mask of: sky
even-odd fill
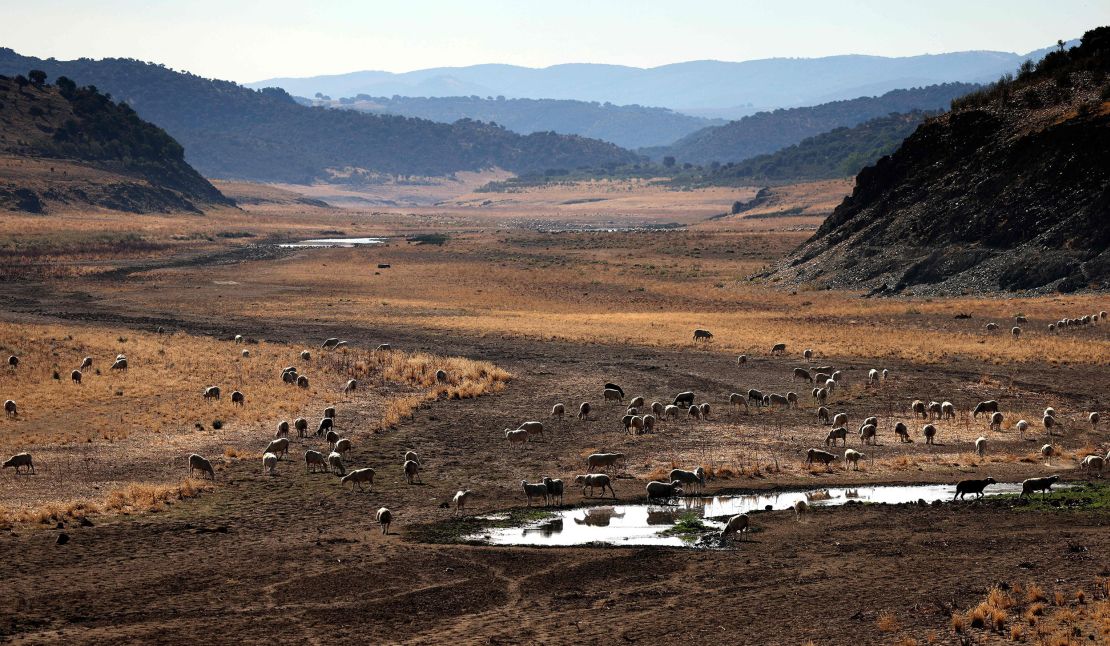
[[[1085,30],[1110,23],[1110,0],[774,0],[543,0],[389,0],[0,0],[0,44],[22,54],[60,59],[126,57],[164,64],[171,68],[243,83],[281,76],[309,76],[363,70],[406,71],[434,67],[500,62],[538,68],[561,63],[603,63],[647,67],[702,58],[735,61],[774,57],[814,57],[848,53],[899,56],[969,50],[996,50],[1023,53],[1082,35]]]

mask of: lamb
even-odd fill
[[[245,397],[243,393],[237,390],[232,392],[231,397],[232,404],[235,405],[244,406],[245,402]]]
[[[1059,480],[1059,475],[1047,476],[1049,477],[1032,478],[1024,480],[1022,484],[1022,491],[1018,498],[1023,498],[1030,494],[1038,491],[1042,492],[1042,499],[1046,493],[1051,492],[1051,486]]]
[[[545,475],[541,480],[547,489],[548,497],[550,504],[563,505],[564,483],[562,479],[553,479]]]
[[[747,397],[749,402],[755,401],[757,406],[762,405],[763,400],[764,396],[762,392],[756,389],[749,389],[747,392]]]
[[[346,383],[342,390],[343,394],[349,394],[356,391],[358,387],[358,383],[356,379],[349,379]]]
[[[289,422],[283,419],[277,426],[277,430],[275,434],[275,438],[288,437],[290,428]]]
[[[937,430],[935,426],[931,424],[927,424],[923,426],[922,431],[923,436],[926,438],[926,444],[935,444],[935,437]]]
[[[203,397],[206,401],[211,399],[220,400],[220,388],[216,386],[211,386],[204,389],[203,393]]]
[[[588,472],[592,472],[596,468],[608,468],[615,465],[626,456],[622,453],[595,453],[587,457]]]
[[[838,457],[833,454],[822,450],[810,448],[807,452],[807,458],[805,464],[808,466],[816,462],[824,463],[828,471],[831,471],[831,463],[835,461]]]
[[[618,390],[606,388],[603,392],[603,399],[608,402],[611,401],[622,401],[623,396]]]
[[[4,462],[1,468],[7,468],[11,467],[15,469],[15,473],[19,474],[21,468],[25,468],[25,473],[35,474],[35,471],[31,454],[24,452],[13,456]],[[209,464],[209,469],[211,468]]]
[[[328,468],[328,462],[322,453],[314,450],[306,450],[304,455],[306,466],[306,472],[315,472],[318,466],[326,471]]]
[[[708,342],[713,339],[713,335],[710,331],[703,329],[695,329],[693,333],[693,341],[696,343],[699,339]]]
[[[834,427],[841,426],[847,426],[848,422],[848,415],[842,412],[834,415],[831,423]]]
[[[271,475],[275,474],[278,458],[274,453],[266,452],[263,456],[263,467],[264,473]]]
[[[294,422],[294,427],[297,431],[299,437],[305,437],[307,432],[308,424],[307,420],[304,418],[297,418]]]
[[[983,413],[993,413],[998,412],[999,408],[998,402],[994,400],[989,400],[978,403],[973,410],[973,417],[977,418],[978,414]]]
[[[912,442],[909,436],[908,428],[905,423],[899,422],[895,424],[894,432],[898,437],[900,443],[908,443]]]
[[[684,485],[687,484],[693,485],[693,490],[697,491],[704,488],[705,480],[705,473],[703,468],[699,466],[694,471],[690,471],[674,468],[669,474],[669,480],[673,482],[678,482]]]
[[[671,404],[678,406],[689,406],[693,404],[695,397],[694,393],[691,391],[685,391],[676,395],[676,396]]]
[[[309,388],[309,381],[307,377],[303,375],[299,375],[296,380],[296,385],[301,388],[305,389]]]
[[[829,431],[825,439],[825,446],[836,446],[836,442],[839,438],[843,444],[846,444],[847,427],[837,427]]]
[[[1088,417],[1089,421],[1093,427],[1097,427],[1100,420],[1100,414],[1097,412],[1091,412]]]
[[[458,516],[463,514],[466,505],[473,496],[474,498],[476,494],[471,490],[459,490],[452,499],[455,509],[454,515]]]
[[[873,424],[866,424],[860,427],[859,433],[861,444],[877,444],[877,427]]]
[[[1004,418],[1003,414],[999,412],[996,412],[992,414],[990,423],[989,427],[993,430],[1000,431]]]
[[[75,384],[80,385],[82,381],[82,374],[81,370],[73,370],[71,373],[71,381]]]
[[[542,423],[538,421],[527,421],[522,423],[521,423],[518,429],[527,431],[531,435],[539,435],[540,437],[544,437],[544,428]]]
[[[811,383],[813,382],[813,378],[810,373],[806,370],[802,368],[794,368],[791,379],[795,381],[799,378]]]
[[[359,491],[363,491],[362,483],[368,483],[371,491],[375,474],[374,468],[362,468],[351,471],[341,478],[341,487],[349,482],[352,484],[352,492],[357,485]]]
[[[983,498],[985,487],[996,483],[995,479],[989,477],[984,479],[973,479],[963,480],[957,483],[953,501],[958,497],[962,500],[967,493],[975,494],[979,498]]]
[[[305,350],[300,353],[300,356],[301,360],[305,361],[309,361],[311,358],[311,353],[307,350]]]
[[[82,371],[93,366],[93,360],[91,356],[86,356],[83,360],[79,368]]]
[[[273,453],[280,458],[288,453],[289,443],[289,438],[279,438],[271,441],[264,452]]]
[[[743,531],[750,529],[750,520],[747,514],[742,513],[733,516],[728,520],[721,534],[721,541],[723,545],[729,537],[735,534],[740,536],[741,543],[743,540]]]
[[[406,481],[410,485],[414,483],[414,480],[418,479],[422,484],[422,479],[420,476],[420,464],[413,460],[408,460],[403,464],[403,469]]]
[[[974,443],[975,447],[975,451],[979,458],[983,458],[985,453],[985,447],[987,440],[985,437],[979,436]]]
[[[193,471],[198,470],[202,472],[202,474],[207,473],[210,478],[214,480],[214,471],[211,462],[198,454],[195,453],[190,455],[188,459],[190,476],[192,476]]]
[[[853,466],[853,470],[859,471],[859,463],[860,459],[865,458],[865,454],[851,449],[846,449],[843,457],[845,468],[846,471],[850,462]]]
[[[532,502],[533,498],[542,498],[546,507],[548,500],[548,489],[546,484],[542,483],[529,483],[525,480],[521,480],[521,484],[528,501],[528,506],[532,506]]]
[[[824,406],[820,406],[817,411],[817,417],[822,423],[826,425],[830,424],[830,412],[828,408]]]
[[[565,413],[565,407],[563,403],[558,403],[553,406],[550,415],[551,418],[557,418],[562,421]]]
[[[591,409],[589,402],[583,402],[580,406],[578,416],[578,420],[588,420],[588,416]]]
[[[128,362],[126,358],[119,358],[110,366],[110,370],[128,371]]]
[[[381,527],[383,535],[388,535],[392,519],[392,513],[387,507],[383,507],[376,511],[376,519]]]
[[[777,343],[772,346],[771,353],[772,355],[785,353],[786,349],[786,343]]]
[[[352,450],[353,446],[352,441],[348,438],[342,438],[337,441],[334,446],[334,450],[339,453],[343,455]]]
[[[332,451],[327,458],[327,462],[331,470],[338,475],[344,475],[347,473],[343,462],[342,455],[337,452]]]
[[[911,410],[913,411],[915,418],[919,415],[924,419],[928,419],[928,414],[926,404],[921,400],[914,400],[911,406]]]
[[[954,405],[948,401],[944,401],[941,405],[941,417],[946,420],[956,418],[956,414]]]
[[[645,488],[648,500],[660,499],[667,500],[683,494],[679,481],[672,481],[668,483],[657,481],[650,481]]]
[[[575,477],[575,483],[583,485],[583,497],[586,497],[586,487],[590,489],[589,497],[592,497],[595,488],[601,488],[603,497],[605,489],[608,488],[615,500],[615,492],[612,487],[610,475],[602,474],[590,474],[579,475]]]

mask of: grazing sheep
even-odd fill
[[[762,392],[756,389],[749,389],[747,392],[747,397],[749,402],[754,401],[757,406],[761,406],[763,401],[764,396]]]
[[[869,424],[878,427],[878,417],[872,416],[867,418],[863,421],[862,425],[867,425]]]
[[[786,349],[786,343],[777,343],[772,346],[771,353],[772,355],[785,353]]]
[[[809,509],[809,505],[803,500],[798,500],[792,506],[796,514],[796,518],[799,522],[808,513]]]
[[[984,437],[980,436],[975,441],[975,451],[979,458],[983,458],[985,453],[985,446],[988,440]]]
[[[317,467],[322,468],[326,472],[328,468],[328,464],[327,460],[323,454],[314,450],[306,450],[304,457],[306,465],[306,472],[315,472]]]
[[[363,491],[362,483],[368,483],[371,491],[375,474],[374,468],[362,468],[351,471],[341,478],[341,487],[350,481],[352,484],[352,492],[357,485],[359,491]]]
[[[915,418],[919,415],[924,419],[928,419],[927,407],[924,401],[920,400],[914,400],[911,406]]]
[[[553,479],[545,475],[541,480],[547,489],[548,499],[551,504],[559,505],[563,505],[564,485],[563,479]]]
[[[623,401],[623,395],[618,391],[614,389],[608,389],[608,388],[603,391],[603,397],[604,401],[610,402],[610,401],[614,402]]]
[[[743,539],[743,531],[750,529],[750,520],[747,514],[742,513],[733,516],[728,520],[721,534],[721,541],[723,545],[732,535],[739,535],[742,543]]]
[[[827,470],[831,471],[831,463],[837,460],[837,456],[831,453],[822,450],[810,448],[807,452],[807,458],[805,464],[808,466],[816,462],[822,463],[826,466]]]
[[[699,340],[704,340],[702,341],[708,342],[713,339],[713,335],[710,331],[702,329],[695,329],[693,333],[693,340],[695,343]]]
[[[630,430],[632,425],[632,421],[635,415],[630,414],[626,414],[621,421],[622,427],[626,432]]]
[[[588,468],[588,472],[593,472],[595,468],[602,468],[607,469],[615,465],[626,456],[622,453],[596,453],[588,456],[587,460]]]
[[[772,408],[776,405],[780,405],[785,406],[789,408],[791,403],[789,399],[785,396],[780,394],[774,393],[769,394],[769,402]]]
[[[884,382],[887,380],[890,373],[889,369],[883,369],[881,373],[881,378]]]
[[[11,369],[16,369],[20,363],[20,359],[15,355],[11,355],[8,359],[8,364]]]
[[[832,366],[821,366],[817,367],[811,367],[809,371],[816,373],[827,373],[831,375],[834,371]]]
[[[747,412],[748,406],[745,395],[738,393],[732,393],[729,397],[729,403],[731,408],[738,408],[742,405]]]
[[[953,419],[953,421],[956,417],[956,413],[954,405],[948,401],[944,401],[941,405],[941,417],[946,420]]]
[[[93,363],[92,357],[88,356],[83,359],[83,360],[79,368],[82,371],[88,368],[92,367]]]
[[[817,417],[822,423],[826,425],[830,424],[830,412],[828,408],[824,406],[820,406],[817,411]]]
[[[645,487],[647,498],[650,500],[661,499],[665,501],[683,494],[679,481],[664,482],[656,481],[651,481]]]
[[[336,407],[326,407],[323,412],[323,417],[330,418],[334,420],[336,416]]]
[[[1023,330],[1020,327],[1016,326],[1011,329],[1011,333],[1014,338],[1018,338]]]
[[[301,360],[305,361],[309,361],[311,358],[311,353],[307,350],[305,350],[300,353],[300,356]]]
[[[743,365],[747,363],[748,359],[747,355],[739,355],[737,358],[737,365]]]
[[[1098,472],[1100,478],[1101,476],[1101,472],[1105,464],[1105,459],[1099,455],[1087,455],[1081,462],[1081,468],[1091,473]]]
[[[827,402],[829,394],[829,389],[824,387],[817,389],[816,399],[819,404],[823,405]]]
[[[31,454],[27,453],[19,453],[6,460],[0,468],[7,468],[11,467],[15,469],[15,473],[19,474],[21,468],[25,468],[26,473],[34,474],[35,472]],[[209,464],[209,470],[212,468]]]
[[[868,382],[867,382],[869,386],[878,383],[880,376],[880,372],[876,369],[870,369],[868,375]]]
[[[829,373],[821,371],[814,371],[813,376],[813,383],[818,384],[826,384],[832,379],[832,375]]]
[[[241,356],[244,358],[249,358],[250,356],[250,351],[244,348],[241,352]]]
[[[825,446],[836,446],[836,441],[839,439],[842,443],[846,445],[847,427],[837,427],[829,431],[825,439]]]
[[[206,400],[212,400],[210,399],[220,400],[221,396],[220,388],[216,386],[211,386],[205,388],[203,392],[203,398]]]
[[[1053,418],[1056,414],[1055,410],[1051,407],[1047,407],[1044,411],[1043,415],[1048,416],[1053,416]]]
[[[1056,325],[1055,323],[1051,323],[1047,325],[1048,331],[1052,332],[1056,331]]]
[[[190,454],[188,461],[189,465],[189,471],[190,477],[195,470],[201,471],[202,474],[207,473],[210,478],[214,480],[214,471],[211,462],[198,454]]]
[[[341,438],[338,433],[333,430],[329,430],[324,435],[325,439],[333,450],[336,444]]]
[[[669,480],[673,482],[678,482],[684,485],[688,484],[693,485],[692,490],[698,491],[704,488],[705,480],[705,473],[703,468],[699,466],[694,471],[690,471],[674,468],[669,474]]]
[[[999,411],[999,405],[997,401],[993,400],[989,400],[978,403],[973,410],[973,418],[977,418],[978,414],[983,413],[994,413]]]
[[[455,511],[453,515],[457,516],[462,515],[468,502],[476,495],[472,490],[458,490],[452,499],[452,503],[455,505]]]
[[[75,384],[80,385],[82,381],[82,372],[79,370],[73,370],[71,373],[71,381]]]
[[[420,463],[414,460],[408,460],[403,464],[403,469],[406,481],[410,485],[414,483],[414,480],[419,480],[422,484],[422,479],[420,476]]]
[[[376,519],[381,527],[383,535],[388,535],[392,520],[392,513],[387,507],[381,507],[376,513]]]
[[[591,473],[589,474],[579,475],[575,477],[575,483],[583,486],[583,497],[587,497],[586,488],[590,489],[589,497],[593,497],[595,488],[600,488],[603,496],[607,487],[610,491],[614,500],[615,498],[615,492],[612,487],[610,475],[602,474],[595,474]]]
[[[814,351],[811,349],[805,349],[803,352],[803,358],[807,361],[811,360],[814,355]]]
[[[242,335],[238,334],[236,335],[235,335],[233,340],[235,344],[241,344],[244,340]]]
[[[344,475],[347,473],[343,462],[342,455],[337,452],[332,451],[327,457],[327,461],[330,468],[336,475]]]
[[[626,395],[622,387],[617,384],[610,382],[606,383],[603,387],[605,389],[610,389],[615,390],[619,392],[622,398]]]
[[[985,329],[988,331],[992,331],[997,330],[999,326],[995,323],[991,322],[985,325]]]
[[[864,424],[859,428],[859,433],[861,444],[877,444],[877,427],[873,424]]]
[[[667,405],[664,410],[664,414],[669,417],[675,418],[679,414],[681,410],[679,406],[673,405]]]
[[[542,482],[538,483],[529,483],[525,480],[521,480],[521,484],[528,501],[528,506],[532,506],[532,502],[534,498],[541,498],[546,506],[549,498],[547,485]]]
[[[839,384],[844,378],[843,372],[839,370],[831,372],[830,378],[835,382]]]
[[[1004,418],[1003,414],[999,412],[996,412],[992,414],[989,427],[992,430],[1000,431]]]
[[[342,390],[343,394],[349,394],[356,391],[358,387],[358,381],[355,379],[349,379],[346,383]]]
[[[295,370],[284,370],[281,374],[281,378],[283,382],[288,384],[292,384],[296,383],[297,376],[299,376]]]
[[[1032,478],[1024,480],[1022,484],[1022,491],[1019,497],[1022,498],[1030,494],[1038,491],[1042,492],[1042,499],[1046,493],[1051,492],[1051,486],[1059,480],[1059,475],[1047,476],[1049,477]]]
[[[698,420],[701,416],[701,409],[696,405],[691,405],[688,409],[688,413],[689,419],[694,420]]]
[[[633,416],[630,422],[630,429],[633,435],[635,435],[643,431],[645,427],[644,418],[641,416]]]
[[[662,417],[665,411],[665,405],[657,401],[653,401],[650,407],[653,414],[659,417]]]
[[[810,373],[806,369],[800,368],[794,368],[791,379],[795,381],[800,378],[805,381],[812,383],[813,382],[813,378]]]
[[[275,434],[275,438],[288,437],[290,428],[289,422],[285,420],[281,420],[277,426],[277,429]]]
[[[329,431],[333,430],[334,426],[334,420],[330,417],[323,417],[320,421],[315,436],[325,435]]]
[[[656,416],[648,414],[643,416],[643,431],[646,433],[652,433],[656,422]]]
[[[923,426],[922,431],[923,436],[926,438],[926,444],[935,444],[935,437],[937,430],[935,426],[931,424],[927,424]]]
[[[1100,420],[1100,414],[1097,412],[1091,412],[1088,417],[1089,421],[1093,427],[1097,426]]]
[[[865,454],[852,449],[846,449],[843,457],[845,470],[847,470],[850,462],[853,466],[853,470],[859,471],[859,461],[866,457]]]
[[[631,399],[629,405],[630,408],[642,408],[645,404],[645,400],[643,396],[638,396]]]
[[[930,401],[927,407],[928,412],[933,419],[940,419],[943,413],[943,407],[941,403],[934,401]]]
[[[834,415],[831,424],[834,426],[847,426],[848,422],[848,415],[842,412]]]
[[[1054,446],[1050,444],[1044,444],[1041,448],[1041,455],[1045,457],[1050,457],[1054,455],[1055,451]]]
[[[321,347],[329,350],[333,349],[340,343],[340,339],[332,337],[325,340]]]
[[[798,408],[798,395],[794,392],[789,392],[785,395],[788,401],[788,407]]]
[[[388,343],[382,343],[377,346],[376,351],[381,352],[391,352],[391,345]]]
[[[245,402],[245,397],[243,393],[239,391],[233,391],[231,395],[231,400],[233,405],[244,406]]]
[[[563,403],[558,403],[553,406],[550,415],[551,418],[556,418],[560,420],[564,418],[565,411],[565,407]]]
[[[334,446],[334,450],[340,454],[344,455],[348,452],[353,449],[352,441],[348,438],[343,438],[336,441]]]
[[[695,397],[694,393],[691,391],[685,391],[676,395],[676,396],[671,404],[678,406],[684,406],[688,407],[693,404]]]
[[[981,499],[984,495],[985,486],[996,484],[996,480],[990,477],[983,479],[971,479],[959,481],[956,486],[956,491],[953,498],[954,502],[957,498],[964,499],[965,495],[969,493],[974,494]]]
[[[908,443],[912,442],[909,436],[908,428],[906,424],[902,422],[898,422],[895,426],[894,431],[898,437],[900,443]]]
[[[294,427],[297,431],[299,437],[305,437],[307,432],[308,424],[307,420],[304,418],[297,418],[294,422]]]
[[[278,461],[278,457],[274,453],[266,452],[263,456],[263,469],[264,473],[271,475],[275,474]]]
[[[1052,434],[1052,429],[1057,426],[1061,426],[1057,420],[1051,415],[1045,415],[1042,420],[1042,423],[1048,434]]]
[[[710,414],[710,406],[708,402],[703,402],[700,406],[700,410],[702,418],[708,418]]]
[[[526,421],[519,425],[518,429],[527,431],[531,435],[539,435],[540,437],[544,437],[544,428],[542,423],[538,421]]]
[[[309,388],[309,381],[307,377],[303,375],[299,375],[296,380],[296,385],[301,388],[305,389]]]
[[[578,416],[577,416],[579,420],[585,419],[588,420],[588,416],[591,409],[590,402],[583,402],[580,406]]]
[[[264,452],[273,453],[280,458],[288,453],[289,445],[289,438],[278,438],[271,441]]]
[[[1023,434],[1029,427],[1029,423],[1023,419],[1018,421],[1015,427],[1019,432],[1019,434]]]

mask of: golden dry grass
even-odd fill
[[[1011,641],[1063,646],[1084,643],[1102,643],[1110,637],[1110,592],[1105,581],[1097,579],[1093,584],[1076,588],[1070,594],[1064,589],[1054,590],[1051,594],[1054,605],[1047,605],[1048,596],[1040,585],[1031,583],[1024,587],[1015,584],[1009,591],[994,586],[983,601],[965,613],[953,613],[949,625],[957,634],[972,630],[995,633]],[[1092,598],[1088,602],[1088,591]]]

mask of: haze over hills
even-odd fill
[[[227,81],[212,80],[136,60],[120,59],[57,61],[22,56],[9,49],[0,49],[0,74],[14,74],[37,68],[53,78],[63,74],[80,84],[94,85],[129,104],[140,116],[163,128],[184,146],[186,160],[209,177],[304,183],[334,178],[367,178],[377,173],[412,175],[443,175],[464,170],[480,170],[496,166],[516,172],[635,162],[637,155],[606,142],[550,132],[523,136],[500,127],[467,120],[448,125],[420,119],[300,106],[282,90],[255,91]]]
[[[927,121],[892,154],[860,172],[853,192],[822,225],[816,234],[771,274],[775,279],[836,287],[869,287],[881,292],[947,293],[1034,289],[1067,291],[1110,284],[1110,166],[1105,162],[1110,143],[1110,26],[1087,32],[1078,48],[1048,54],[1037,66],[1024,66],[1017,78],[956,101],[951,112]]]
[[[1014,70],[1027,58],[1039,59],[1048,49],[1022,54],[993,51],[975,51],[901,57],[847,55],[805,59],[775,58],[740,62],[690,61],[646,69],[605,64],[566,64],[537,69],[498,64],[433,68],[401,73],[370,71],[301,78],[273,78],[246,84],[254,88],[277,86],[295,95],[310,97],[318,92],[336,98],[359,95],[425,97],[466,96],[567,99],[665,107],[708,117],[736,118],[760,109],[801,106],[882,93],[895,89],[953,82],[981,83],[994,81],[1002,74]]]

